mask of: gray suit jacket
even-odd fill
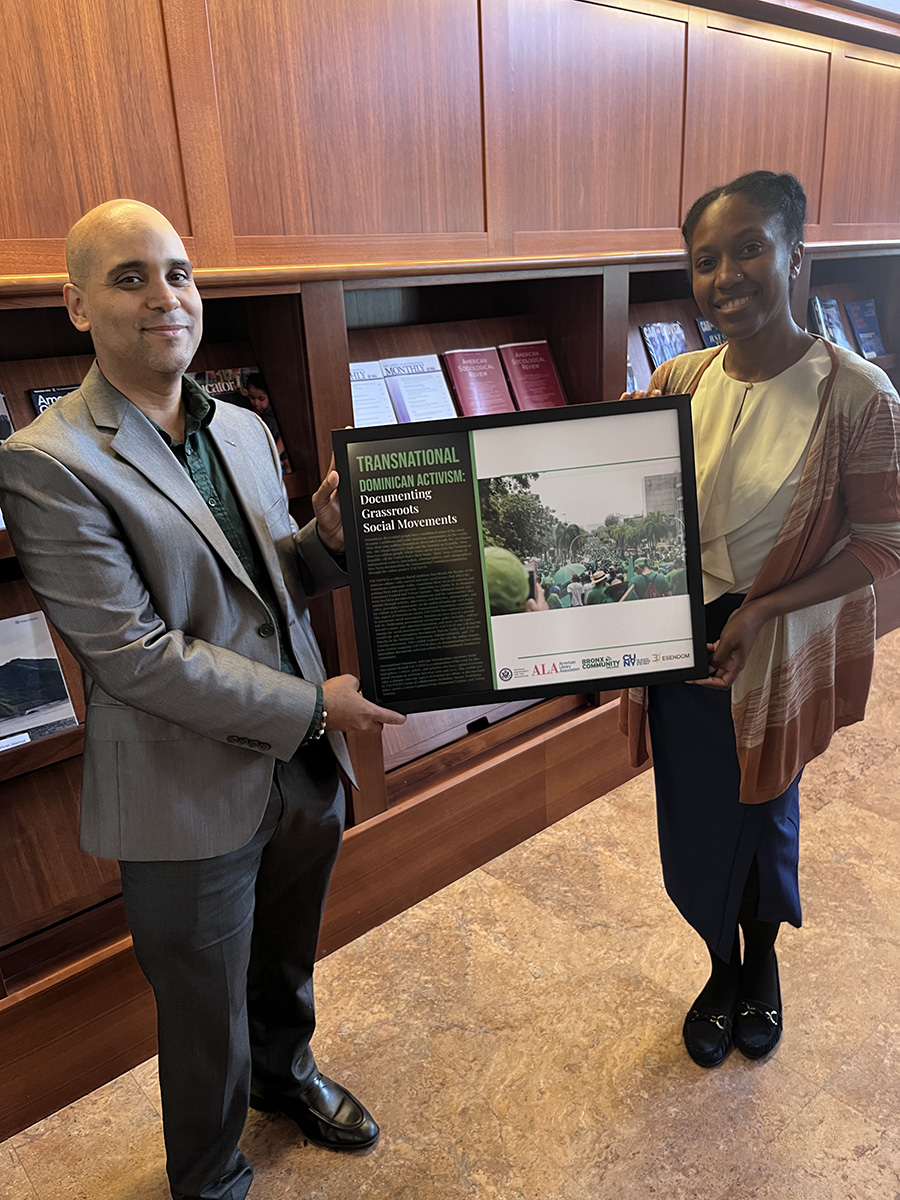
[[[145,416],[107,381],[95,363],[82,385],[0,446],[0,502],[23,572],[44,610],[84,670],[87,705],[82,802],[82,848],[100,856],[132,860],[197,859],[225,853],[246,843],[257,829],[266,804],[276,759],[289,760],[309,727],[324,669],[306,611],[306,598],[346,583],[346,577],[319,541],[314,521],[299,532],[290,517],[273,440],[256,414],[220,403],[209,429],[258,543],[286,620],[302,679],[280,672],[277,638],[260,632],[270,621],[265,605],[195,486]],[[327,734],[337,759],[353,778],[344,738]]]

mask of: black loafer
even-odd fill
[[[783,1032],[783,1017],[780,982],[776,960],[776,977],[778,992],[777,1001],[774,1007],[767,1005],[760,1001],[751,999],[742,999],[738,1005],[734,1026],[734,1043],[744,1056],[751,1059],[759,1059],[764,1057],[774,1049],[780,1040]]]
[[[370,1113],[350,1092],[332,1080],[317,1072],[310,1084],[296,1097],[250,1093],[250,1107],[261,1112],[280,1112],[295,1122],[309,1142],[319,1147],[346,1154],[365,1155],[375,1150],[380,1137],[380,1129]]]
[[[706,1068],[716,1067],[724,1060],[732,1046],[732,1015],[696,1008],[692,1008],[686,1016],[682,1031],[685,1046],[689,1055],[695,1063]]]

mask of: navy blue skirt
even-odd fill
[[[683,916],[721,959],[731,960],[740,904],[752,863],[756,857],[759,875],[759,920],[802,924],[798,877],[799,837],[799,775],[782,795],[763,804],[746,805],[739,802],[740,774],[731,709],[731,693],[678,682],[649,688],[649,725],[653,754],[660,854],[666,891]],[[707,607],[707,639],[716,641],[727,617],[744,598],[729,594]]]

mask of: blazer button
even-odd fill
[[[254,749],[258,748],[259,743],[253,739],[249,739],[247,743],[249,748],[253,748]]]
[[[258,628],[258,636],[265,638],[271,637],[275,633],[275,629],[273,625],[269,623],[265,623]]]
[[[249,739],[241,737],[242,738],[238,738],[238,744],[245,746],[249,745]]]
[[[262,751],[267,751],[271,749],[271,745],[266,742],[258,742],[258,748]]]
[[[229,735],[226,739],[228,743],[233,744],[239,744],[240,740],[236,735]]]

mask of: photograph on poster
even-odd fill
[[[515,430],[481,430],[473,433],[491,639],[497,670],[495,687],[503,692],[540,678],[564,674],[568,680],[659,669],[661,663],[694,666],[690,602],[687,596],[681,462],[674,413],[622,416],[597,427],[598,437],[577,421],[555,428],[552,443],[533,426]],[[657,600],[652,616],[632,602]],[[496,464],[508,467],[504,475],[488,474]]]
[[[361,673],[368,694],[405,711],[467,703],[594,690],[656,680],[697,677],[705,660],[689,410],[685,397],[432,423],[408,432],[388,427],[334,433]]]

